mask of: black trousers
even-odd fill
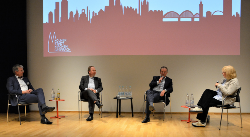
[[[221,105],[222,103],[223,102],[213,98],[216,94],[217,96],[217,92],[209,89],[206,89],[203,93],[197,105],[201,107],[203,111],[203,113],[198,113],[197,115],[197,119],[198,119],[202,122],[206,122],[207,115],[209,110],[209,106],[210,107],[218,105]]]
[[[85,91],[81,91],[81,98],[86,99],[88,100],[89,114],[93,114],[94,112],[94,110],[95,106],[94,101],[97,101],[98,100],[97,96],[98,95],[93,92],[94,91],[88,90],[83,90]]]

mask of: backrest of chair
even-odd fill
[[[8,93],[7,96],[8,94],[8,100],[9,104],[16,105],[17,105],[17,100],[18,102],[17,95],[16,94],[12,94]]]
[[[239,94],[240,94],[241,89],[240,87],[237,91],[236,100],[235,102],[240,102],[240,98]]]

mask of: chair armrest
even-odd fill
[[[164,100],[166,103],[167,94],[165,92],[164,97],[165,95],[165,100]]]
[[[102,102],[102,92],[99,92],[100,100],[101,104]]]

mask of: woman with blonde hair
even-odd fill
[[[205,127],[206,125],[207,113],[208,115],[209,107],[210,107],[223,104],[222,103],[222,100],[224,100],[224,105],[233,105],[236,99],[237,98],[226,98],[226,96],[231,95],[236,95],[236,91],[240,88],[238,79],[236,78],[237,76],[236,72],[234,68],[235,67],[228,65],[230,66],[224,66],[222,69],[222,74],[224,78],[222,82],[221,83],[217,83],[216,82],[215,87],[217,87],[217,91],[209,90],[211,89],[206,89],[203,93],[197,105],[202,108],[203,112],[197,114],[197,119],[199,119],[199,121],[191,124],[195,127]]]

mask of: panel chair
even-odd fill
[[[86,99],[81,99],[81,91],[79,91],[78,94],[78,108],[79,116],[79,120],[82,116],[82,102],[88,102],[88,100]],[[100,99],[100,103],[102,104],[102,92],[100,92],[100,97],[97,99]],[[99,108],[99,116],[100,114],[102,119],[102,108]],[[81,111],[80,108],[79,107],[80,107],[79,103],[81,102]]]
[[[241,125],[241,129],[242,127],[242,116],[241,111],[240,98],[239,94],[240,94],[241,89],[240,87],[237,91],[237,92],[235,96],[233,95],[228,96],[222,101],[222,105],[218,105],[215,107],[223,109],[222,110],[221,115],[220,126],[219,131],[221,128],[222,116],[224,108],[225,109],[227,109],[227,126],[229,124],[228,121],[228,109],[234,109],[239,108],[240,110]],[[224,105],[224,100],[227,98],[233,98],[236,97],[236,101],[234,101],[239,103],[239,105],[238,106],[232,105]]]
[[[159,98],[162,99],[157,102],[154,102],[153,104],[154,106],[154,103],[163,103],[164,113],[163,118],[163,122],[165,118],[165,112],[166,102],[165,104],[167,97],[166,93],[164,96],[164,98]],[[145,91],[144,96],[143,110],[143,117],[144,115],[145,109],[144,108],[147,96],[146,98],[146,93]],[[171,105],[171,97],[169,93],[169,97],[170,103],[169,101],[170,109],[171,117],[172,119]],[[154,117],[154,113],[153,111],[153,115]]]
[[[25,122],[26,120],[26,106],[33,104],[35,103],[32,103],[22,102],[18,101],[18,99],[17,94],[6,94],[8,95],[8,99],[7,114],[7,122],[9,122],[8,117],[9,107],[11,104],[10,100],[11,102],[10,97],[12,96],[16,96],[18,104],[17,106],[18,108],[19,118],[20,124],[21,126],[21,122],[20,111],[19,106],[25,106]]]

